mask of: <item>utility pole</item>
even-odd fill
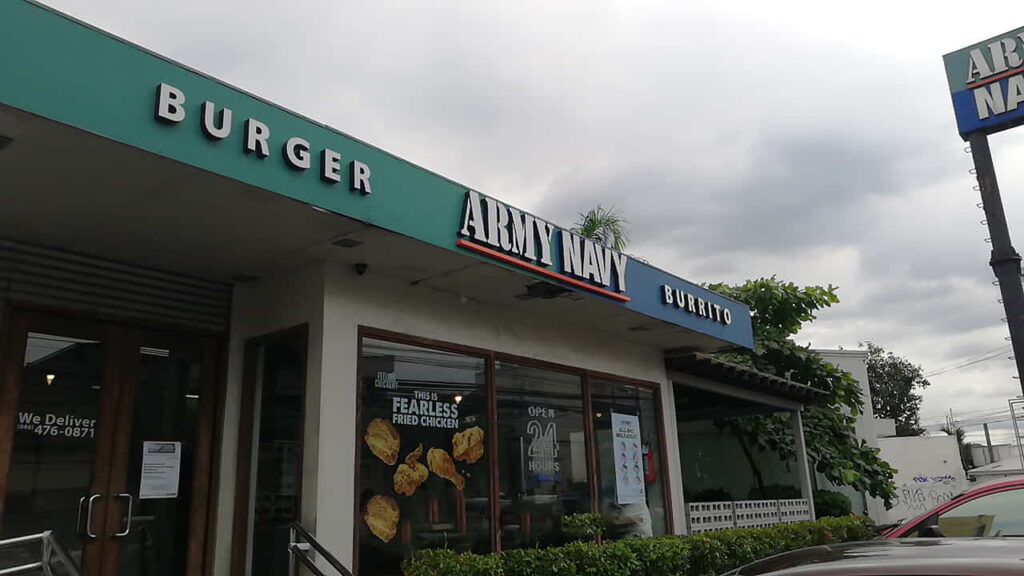
[[[992,443],[991,441],[988,422],[983,424],[983,426],[986,440],[987,450],[989,458],[989,464],[995,462],[995,460]]]
[[[990,263],[998,282],[1002,299],[1017,371],[1018,378],[1024,377],[1024,289],[1021,282],[1021,256],[1012,245],[990,150],[987,134],[982,131],[975,131],[968,136],[992,246]],[[1024,392],[1024,379],[1020,379],[1022,390]]]

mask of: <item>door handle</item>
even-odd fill
[[[75,533],[77,535],[81,535],[81,525],[84,505],[88,497],[84,496],[80,498],[77,510],[76,524]]]
[[[134,500],[130,493],[121,493],[114,498],[127,498],[128,504],[126,516],[126,521],[123,530],[112,535],[115,537],[122,537],[128,535],[131,529],[132,516],[133,500]]]
[[[94,539],[99,537],[91,531],[92,519],[94,504],[96,500],[102,497],[100,494],[93,494],[88,499],[88,505],[86,519],[86,529],[85,531],[87,536]]]

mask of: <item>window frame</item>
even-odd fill
[[[302,448],[299,452],[300,481],[297,486],[297,500],[298,520],[302,519],[302,487],[301,473],[305,456],[306,404],[308,390],[309,324],[304,323],[250,338],[245,341],[243,349],[242,376],[239,419],[236,444],[238,448],[235,460],[237,472],[233,508],[231,519],[233,529],[228,562],[230,576],[242,576],[247,573],[251,553],[250,541],[253,516],[249,510],[255,496],[252,489],[259,455],[257,443],[259,432],[256,428],[256,410],[261,410],[261,399],[257,394],[257,380],[261,377],[260,351],[264,346],[291,339],[302,344],[303,352],[301,386],[301,413],[299,426],[302,433]]]
[[[485,385],[487,389],[488,405],[487,415],[491,426],[497,426],[497,386],[496,367],[498,362],[521,365],[581,377],[584,413],[588,416],[584,419],[584,427],[591,512],[599,514],[598,490],[591,387],[591,379],[595,379],[643,388],[653,393],[656,414],[658,446],[658,463],[661,467],[661,473],[666,475],[663,480],[663,494],[666,510],[666,534],[675,534],[671,482],[667,476],[668,459],[662,396],[662,384],[493,350],[361,325],[357,328],[356,399],[356,412],[353,437],[358,442],[362,425],[362,385],[358,381],[362,371],[364,338],[409,345],[481,358],[485,360]],[[499,517],[500,510],[497,450],[498,437],[492,433],[487,435],[490,490],[489,494],[491,543],[492,552],[502,551]],[[356,449],[354,466],[353,519],[358,525],[361,466],[361,451]],[[360,530],[357,525],[353,531],[353,573],[358,574]]]
[[[1021,497],[1024,497],[1024,485],[1011,485],[988,491],[978,494],[972,498],[965,500],[943,510],[937,511],[924,521],[918,525],[917,530],[930,525],[938,525],[939,519],[944,515],[949,514],[967,505],[988,497],[1009,492],[1020,492]],[[999,537],[997,536],[986,536],[989,537]],[[953,538],[959,536],[949,536]]]
[[[663,405],[660,384],[596,371],[586,371],[584,377],[585,410],[592,416],[587,419],[587,443],[594,444],[594,436],[591,379],[607,382],[644,388],[652,392],[656,414],[657,436],[659,444],[657,463],[661,471],[665,475],[662,479],[666,526],[665,535],[675,535],[671,480],[668,476],[669,464],[667,448]],[[595,447],[594,452],[588,454],[588,467],[595,469],[591,478],[593,512],[600,514],[600,499],[596,466],[597,462]]]

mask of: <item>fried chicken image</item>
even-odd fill
[[[394,475],[394,489],[396,493],[411,497],[418,487],[427,480],[429,473],[427,467],[420,463],[419,459],[422,455],[424,445],[420,444],[417,449],[411,452],[405,459],[404,463],[399,465]]]
[[[396,534],[400,511],[398,504],[394,499],[388,496],[375,495],[367,502],[363,517],[364,521],[372,533],[385,543],[390,541]]]
[[[400,446],[400,438],[398,433],[388,420],[381,418],[375,418],[368,424],[364,438],[372,453],[389,465],[394,465],[398,458]]]
[[[437,475],[450,481],[461,491],[464,489],[465,479],[457,472],[453,461],[447,452],[443,449],[431,448],[428,452],[427,458],[430,471]]]
[[[479,460],[484,455],[484,432],[480,427],[475,426],[462,432],[457,433],[453,436],[452,443],[453,449],[452,454],[455,460],[462,461],[471,464]]]

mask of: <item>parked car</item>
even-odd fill
[[[881,533],[882,538],[944,537],[1017,536],[1024,536],[1024,475],[992,481],[974,487],[908,522],[901,523]]]
[[[950,539],[885,539],[812,547],[785,553],[751,563],[721,576],[1007,576],[1024,574],[1024,544],[1017,540],[988,538]]]

